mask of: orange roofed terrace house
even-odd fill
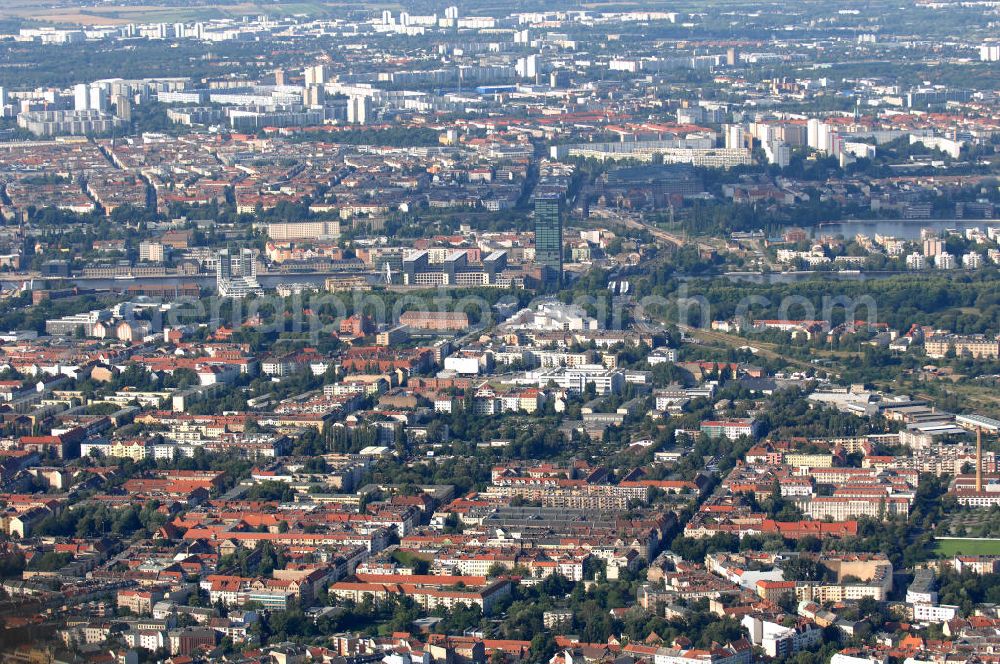
[[[661,648],[657,649],[654,658],[654,664],[750,664],[753,659],[752,646],[745,638],[727,645],[721,646],[715,644],[710,648],[687,648],[681,647]]]
[[[329,592],[341,599],[350,599],[359,603],[369,596],[377,603],[394,596],[407,596],[424,608],[429,610],[438,607],[449,609],[461,604],[479,606],[484,614],[490,614],[497,602],[511,594],[511,580],[504,578],[492,580],[479,576],[357,574],[354,579],[338,582],[329,587]]]

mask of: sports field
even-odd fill
[[[936,552],[945,557],[950,557],[960,553],[967,555],[1000,555],[1000,539],[982,540],[942,539],[936,539],[934,548]]]

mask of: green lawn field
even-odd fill
[[[969,555],[1000,555],[1000,539],[984,540],[969,540],[937,539],[935,542],[935,551],[944,557],[950,557],[959,553]]]

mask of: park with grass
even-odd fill
[[[942,557],[951,557],[958,554],[967,555],[1000,555],[1000,539],[977,539],[955,538],[936,538],[934,546],[934,550]]]

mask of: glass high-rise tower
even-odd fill
[[[552,194],[534,197],[535,235],[535,261],[542,269],[542,279],[545,284],[558,284],[562,281],[563,258],[563,248],[561,206],[561,199],[559,195]]]
[[[256,261],[258,253],[256,249],[244,248],[236,250],[231,250],[227,248],[219,251],[217,255],[217,291],[220,296],[225,297],[243,298],[251,294],[263,294],[263,290],[257,280]]]

